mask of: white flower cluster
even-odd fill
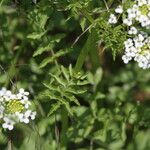
[[[115,13],[120,15],[123,14],[122,16],[123,20],[122,19],[123,24],[127,26],[127,31],[129,38],[124,42],[125,52],[125,53],[122,58],[125,64],[126,62],[126,64],[132,59],[137,62],[139,67],[145,69],[150,68],[150,38],[147,33],[144,33],[143,30],[148,29],[150,29],[150,0],[134,0],[134,3],[132,7],[125,10],[124,11],[122,6],[118,6],[115,10]],[[111,24],[116,24],[117,22],[117,15],[113,14],[111,14],[109,20],[107,21]]]
[[[2,123],[2,127],[5,129],[11,130],[13,129],[15,124],[20,122],[27,123],[25,124],[29,123],[30,119],[33,120],[35,119],[36,113],[35,111],[30,110],[30,107],[31,103],[28,98],[29,92],[24,91],[24,89],[20,89],[19,92],[20,93],[14,94],[9,90],[5,89],[7,88],[2,88],[0,91],[0,123]]]
[[[127,15],[128,14],[126,19],[123,20],[124,24],[125,24],[129,26],[130,26],[134,23],[136,22],[141,23],[139,24],[143,27],[147,27],[148,29],[150,26],[150,0],[136,0],[136,2],[132,7],[131,9],[130,7],[127,11]]]
[[[111,24],[116,24],[117,22],[117,16],[113,15],[115,14],[110,14],[110,16],[108,22]],[[116,13],[118,14],[122,14],[123,13],[123,9],[122,6],[119,5],[115,10]]]
[[[137,62],[139,67],[145,69],[150,68],[150,38],[144,37],[144,35],[140,34],[135,37],[136,38],[130,39],[130,38],[126,41],[124,42],[125,46],[125,53],[122,57],[122,58],[124,62],[124,63],[128,63],[129,61],[133,59]]]

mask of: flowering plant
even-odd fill
[[[7,87],[12,89],[11,91],[5,88],[0,89],[0,150],[10,149],[11,150],[65,150],[84,149],[96,150],[100,149],[111,150],[150,150],[150,76],[149,65],[149,36],[150,32],[149,27],[149,1],[145,0],[41,0],[1,0],[0,5],[0,40],[1,44],[0,49],[0,87]],[[29,89],[32,93],[32,100],[30,102],[29,93],[22,89],[13,88],[14,86]],[[120,62],[121,57],[125,64],[132,60],[137,63],[129,63],[127,66]],[[32,101],[36,107],[36,113],[33,108]]]
[[[0,122],[2,123],[2,127],[5,129],[11,130],[13,129],[15,124],[20,122],[27,123],[25,124],[29,123],[30,119],[33,120],[35,119],[36,112],[31,110],[30,109],[31,102],[30,102],[28,98],[29,92],[24,91],[24,89],[20,89],[19,92],[20,93],[14,94],[9,90],[5,89],[7,88],[2,88],[0,91]]]
[[[121,5],[123,6],[119,5],[115,10],[115,14],[111,14],[109,20],[107,21],[111,24],[115,24],[122,22],[126,29],[126,31],[128,34],[126,41],[124,41],[124,47],[125,51],[123,56],[122,57],[123,60],[126,64],[133,59],[133,60],[137,62],[139,67],[145,69],[150,68],[150,38],[148,32],[146,32],[149,28],[150,30],[150,1],[148,0],[134,0],[134,2],[128,8],[124,8],[124,6],[126,2]]]

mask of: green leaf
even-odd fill
[[[80,104],[76,97],[70,94],[64,93],[64,96],[68,99],[73,102],[77,105],[80,106]]]
[[[28,35],[27,38],[35,40],[35,39],[39,39],[48,31],[42,31],[44,32],[39,32],[41,33],[34,32]]]
[[[43,14],[40,16],[40,26],[43,30],[44,28],[44,27],[49,17],[47,15]]]
[[[86,26],[86,18],[83,18],[80,23],[80,24],[82,31],[84,31]]]
[[[34,51],[33,57],[38,56],[36,55],[40,55],[44,52],[52,49],[53,48],[53,44],[51,43],[47,43],[45,44],[41,44],[35,52]]]
[[[58,86],[51,85],[51,84],[48,85],[44,83],[42,84],[51,91],[61,92],[60,91],[59,89]]]
[[[41,65],[40,63],[40,68],[42,68],[46,66],[47,65],[49,64],[47,63],[52,63],[53,62],[58,58],[65,55],[66,54],[70,52],[70,50],[68,49],[64,49],[66,50],[61,50],[56,53],[52,56],[48,57],[42,61]]]
[[[60,42],[60,40],[64,38],[66,35],[67,34],[57,34],[53,36],[49,39],[53,42],[58,42],[56,43]]]
[[[89,51],[93,52],[93,49],[95,51],[96,50],[96,46],[97,38],[96,39],[97,35],[95,34],[97,34],[95,30],[92,30],[91,33],[90,33],[88,38],[82,50],[81,51],[77,60],[77,62],[75,66],[75,71],[78,72],[80,71],[82,67],[86,57],[88,55]]]
[[[61,103],[60,102],[56,102],[56,103],[52,105],[48,114],[48,116],[49,116],[55,112],[55,110],[56,112],[59,107],[60,109]]]
[[[64,99],[59,96],[53,96],[53,98],[50,94],[49,97],[54,99],[58,101],[66,107],[66,108],[70,114],[71,115],[73,115],[73,113],[70,107],[69,102],[68,102]]]
[[[95,75],[94,76],[94,81],[96,85],[100,82],[102,78],[103,72],[102,68],[98,68],[96,71]]]
[[[86,92],[86,90],[79,89],[81,90],[74,89],[70,87],[66,89],[67,92],[77,95],[78,94],[82,94]]]
[[[57,82],[65,87],[66,85],[66,83],[60,78],[55,75],[54,75],[50,73],[49,73]]]
[[[69,81],[69,75],[66,68],[62,66],[61,65],[61,69],[63,74],[67,81]]]

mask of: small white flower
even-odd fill
[[[117,22],[117,17],[113,14],[111,14],[109,20],[107,21],[111,24],[116,24]]]
[[[4,117],[3,121],[4,119],[4,123],[2,125],[3,128],[10,130],[12,130],[14,127],[15,122],[6,117]]]
[[[31,102],[29,100],[25,99],[21,100],[21,103],[24,104],[24,105],[27,110],[31,104]]]
[[[115,10],[115,12],[119,14],[123,13],[123,9],[121,5],[119,5]]]
[[[6,96],[11,96],[12,94],[10,90],[6,91]]]
[[[136,9],[132,8],[133,9],[129,9],[127,10],[128,14],[128,18],[131,19],[136,17],[136,11],[137,13]]]
[[[138,6],[141,6],[147,3],[147,1],[145,0],[135,0],[138,2]]]
[[[122,59],[126,65],[132,58],[132,57],[125,55],[124,56],[123,54]]]
[[[25,113],[25,117],[26,116],[31,118],[31,120],[34,120],[36,115],[36,112],[32,112],[31,110],[27,110]]]
[[[143,35],[141,34],[139,34],[138,37],[139,41],[141,41],[141,42],[145,39]]]
[[[24,114],[20,113],[18,115],[20,122],[23,122],[27,124],[29,123],[29,117]]]
[[[17,96],[15,94],[11,94],[10,97],[10,99],[17,99]]]
[[[17,99],[22,99],[22,97],[23,97],[21,93],[18,93],[17,95]]]
[[[19,91],[19,93],[23,95],[24,96],[28,96],[29,94],[29,92],[26,92],[22,87]]]
[[[132,26],[128,32],[129,34],[133,34],[136,35],[138,31],[137,30],[136,28]]]
[[[3,87],[0,91],[0,96],[2,96],[7,92],[6,88]]]
[[[132,25],[132,20],[130,19],[124,19],[123,22],[125,25],[130,26]]]
[[[130,37],[128,40],[124,42],[125,47],[128,48],[132,46],[133,46],[133,41]]]

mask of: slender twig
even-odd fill
[[[82,35],[83,36],[92,26],[91,24],[89,27],[84,30],[85,31],[81,33],[75,40],[72,45],[72,47],[78,42]]]
[[[105,4],[107,10],[109,13],[109,8],[106,1],[107,0],[103,0],[103,1]]]
[[[68,149],[67,148],[67,141],[68,143],[66,133],[67,133],[68,125],[68,113],[65,107],[62,107],[61,112],[61,118],[62,122],[61,127],[62,128],[61,131],[61,146],[62,150]]]
[[[55,113],[55,138],[57,146],[56,149],[59,150],[60,148],[60,139],[59,130],[57,126],[57,118]]]
[[[7,149],[9,150],[13,150],[12,142],[10,138],[9,140],[8,143],[8,145]]]
[[[93,150],[93,140],[91,138],[90,143],[90,150]]]

